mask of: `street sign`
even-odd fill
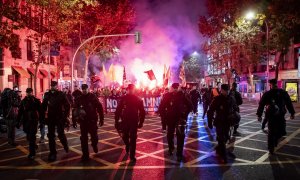
[[[53,56],[59,56],[60,52],[60,43],[58,42],[53,42],[52,44],[51,42],[50,55]]]

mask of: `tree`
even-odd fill
[[[36,86],[38,70],[39,66],[45,59],[42,53],[44,46],[48,47],[49,41],[59,42],[63,45],[68,46],[81,44],[86,39],[92,36],[101,34],[120,33],[128,32],[132,27],[134,12],[127,0],[114,0],[113,2],[109,3],[105,1],[83,0],[67,0],[63,1],[57,0],[27,0],[21,9],[26,9],[27,11],[24,18],[19,21],[26,27],[32,29],[27,38],[33,39],[35,47],[33,65],[35,66],[34,83],[34,92],[36,95]],[[100,48],[109,50],[114,46],[119,38],[115,39],[105,39],[92,41],[86,46],[85,46],[83,51],[86,55],[86,59],[89,59],[90,55],[95,54],[99,51]]]
[[[13,58],[21,58],[21,49],[19,46],[20,37],[15,33],[15,31],[24,27],[23,21],[22,20],[22,16],[20,16],[19,9],[19,5],[17,1],[6,1],[0,0],[0,48],[8,48],[11,52]]]
[[[89,4],[83,1],[79,1],[79,2],[75,4],[77,11],[70,10],[65,13],[65,17],[66,17],[63,21],[59,22],[58,27],[62,27],[61,28],[60,32],[64,32],[64,36],[68,37],[72,42],[78,46],[84,42],[88,38],[99,35],[118,34],[122,34],[127,33],[133,29],[135,20],[135,12],[133,8],[128,0],[116,0],[112,1],[99,1],[92,4]],[[119,41],[123,38],[99,38],[91,41],[84,45],[81,50],[85,55],[85,75],[84,79],[86,82],[87,78],[88,63],[91,56],[94,55],[107,56],[108,51],[111,55],[113,52],[113,48],[117,46]],[[69,27],[68,30],[70,31],[65,31],[65,27]]]
[[[203,34],[210,38],[210,42],[205,45],[206,51],[212,53],[217,60],[222,62],[238,60],[230,65],[237,66],[240,64],[240,60],[246,61],[243,66],[249,67],[249,73],[252,72],[251,67],[256,66],[262,58],[264,54],[274,51],[285,53],[290,45],[290,39],[296,36],[299,31],[299,24],[300,16],[297,7],[299,7],[299,2],[295,0],[286,1],[280,0],[265,1],[247,0],[241,1],[235,0],[207,0],[208,17],[200,17],[199,22],[199,31]],[[242,18],[249,9],[254,9],[258,13],[253,23],[247,22]],[[268,23],[270,32],[269,52],[267,52],[266,45],[266,30],[264,27],[264,23]],[[276,77],[278,76],[278,68],[277,70]]]
[[[185,68],[185,72],[186,80],[189,82],[194,82],[198,80],[199,80],[204,77],[203,73],[206,59],[204,56],[197,53],[193,53],[192,55],[184,56],[184,60],[183,63]]]

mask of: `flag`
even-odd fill
[[[111,64],[108,71],[108,76],[111,81],[115,81],[116,80],[115,73],[115,68],[113,64]]]
[[[102,66],[102,71],[104,76],[107,76],[107,70],[106,72],[105,66],[106,65],[102,64],[103,68]]]
[[[143,72],[146,73],[147,73],[148,77],[151,81],[156,79],[156,78],[152,69],[148,71]]]
[[[95,75],[94,74],[91,78],[91,82],[94,83],[99,82],[97,81],[101,81],[100,77]]]
[[[163,82],[165,80],[167,71],[166,65],[164,64],[163,78]]]
[[[166,68],[166,66],[164,66],[164,71],[163,80],[163,84],[164,86],[168,86],[168,84],[170,77],[170,67]]]
[[[185,73],[184,65],[183,63],[180,69],[180,72],[179,77],[181,80],[181,84],[184,88],[186,86],[186,82]]]
[[[124,83],[126,80],[126,75],[125,66],[123,66],[124,70],[123,68],[123,85],[124,87]]]

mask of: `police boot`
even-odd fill
[[[92,148],[93,146],[93,151],[96,153],[98,153],[98,149],[97,145],[93,145]]]
[[[89,161],[90,159],[89,155],[87,154],[85,154],[81,156],[81,160],[84,161]]]
[[[48,161],[51,162],[56,161],[56,157],[57,159],[56,154],[51,154],[51,152],[48,156]]]
[[[127,143],[125,148],[127,155],[129,152],[130,148],[129,144],[128,145]]]

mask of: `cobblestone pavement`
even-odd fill
[[[42,179],[63,179],[67,178],[86,179],[101,179],[105,178],[112,179],[148,179],[152,178],[159,179],[231,179],[275,179],[279,177],[285,178],[299,176],[300,172],[300,110],[296,109],[296,119],[291,121],[287,115],[287,135],[280,142],[276,150],[276,155],[270,156],[267,150],[267,139],[266,132],[262,131],[255,115],[257,107],[256,102],[245,102],[241,107],[241,114],[242,118],[239,129],[240,135],[232,138],[227,145],[229,161],[227,164],[223,164],[215,153],[214,148],[216,145],[215,138],[215,131],[211,130],[206,127],[206,118],[202,120],[202,105],[199,105],[199,114],[197,117],[190,115],[188,119],[188,127],[185,142],[184,157],[183,162],[179,163],[176,160],[176,156],[169,156],[166,137],[166,133],[163,133],[161,129],[160,117],[153,115],[147,115],[143,128],[139,130],[137,144],[137,160],[135,164],[129,163],[129,158],[125,152],[124,145],[114,128],[114,124],[113,115],[106,115],[105,120],[105,125],[98,130],[99,140],[98,146],[99,150],[98,154],[93,153],[90,146],[90,153],[91,160],[88,162],[81,162],[80,134],[79,129],[71,129],[67,134],[70,150],[68,154],[65,153],[60,143],[58,141],[58,160],[52,163],[47,162],[48,150],[48,142],[39,145],[37,155],[35,160],[31,161],[27,159],[28,147],[25,137],[20,129],[17,133],[17,147],[12,147],[7,144],[3,133],[0,138],[0,171],[1,179],[25,179],[29,178]]]

